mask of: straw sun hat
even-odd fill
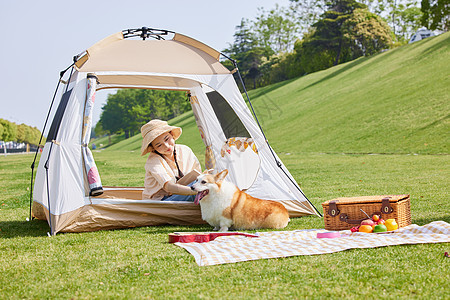
[[[180,136],[183,130],[179,127],[171,126],[165,121],[154,119],[147,123],[141,127],[141,132],[143,139],[141,150],[141,154],[142,156],[148,153],[153,151],[153,147],[149,144],[159,136],[164,133],[169,132],[173,135],[174,140],[177,140]]]

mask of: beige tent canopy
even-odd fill
[[[285,205],[292,217],[320,214],[306,197],[267,141],[260,127],[243,99],[232,74],[219,60],[221,53],[198,41],[180,34],[164,30],[144,28],[130,29],[112,35],[98,42],[77,57],[69,76],[61,85],[59,106],[56,110],[38,166],[32,197],[32,213],[34,217],[48,220],[53,235],[59,232],[74,232],[166,224],[203,224],[199,207],[193,203],[180,203],[143,200],[140,196],[142,188],[103,187],[100,178],[101,170],[97,170],[94,159],[88,147],[92,118],[92,110],[95,100],[95,92],[100,89],[111,88],[134,88],[180,90],[189,90],[191,106],[205,146],[207,168],[218,170],[229,169],[228,179],[254,197],[279,201]]]

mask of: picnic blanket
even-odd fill
[[[423,226],[413,224],[399,229],[395,231],[381,234],[357,232],[353,233],[349,230],[340,231],[342,237],[336,238],[317,238],[317,233],[328,231],[320,229],[262,232],[258,233],[259,237],[231,236],[218,237],[213,241],[205,243],[175,243],[175,245],[182,247],[194,256],[196,263],[201,266],[240,262],[251,260],[306,255],[326,254],[356,248],[370,248],[406,244],[441,243],[450,242],[450,224],[443,221],[436,221]]]

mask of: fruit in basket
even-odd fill
[[[385,226],[386,226],[388,231],[392,231],[398,229],[398,225],[395,219],[389,219],[385,221]]]
[[[385,220],[381,218],[375,223],[378,224],[385,224]]]
[[[366,219],[362,221],[361,220],[361,225],[368,225],[372,227],[374,224],[375,226],[375,222],[371,219]]]
[[[353,234],[353,232],[358,232],[359,231],[359,227],[361,226],[357,225],[359,226],[355,226],[350,229],[350,230]]]
[[[373,230],[372,226],[368,225],[361,225],[359,228],[359,232],[362,232],[371,233]]]
[[[379,225],[375,225],[373,229],[373,232],[376,233],[380,232],[384,232],[388,231],[386,226],[382,224],[377,224]]]
[[[373,214],[372,219],[374,222],[378,222],[380,219],[380,215],[374,215]]]

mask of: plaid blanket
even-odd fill
[[[213,241],[205,243],[176,243],[174,244],[185,249],[193,255],[198,265],[203,266],[238,262],[252,260],[303,255],[326,254],[356,248],[372,248],[386,246],[406,244],[441,243],[450,242],[450,224],[443,221],[436,221],[423,226],[413,224],[395,231],[381,234],[356,232],[351,234],[350,230],[341,231],[341,238],[317,238],[317,233],[328,231],[321,229],[285,231],[262,232],[258,233],[259,237],[231,236],[218,237]]]

